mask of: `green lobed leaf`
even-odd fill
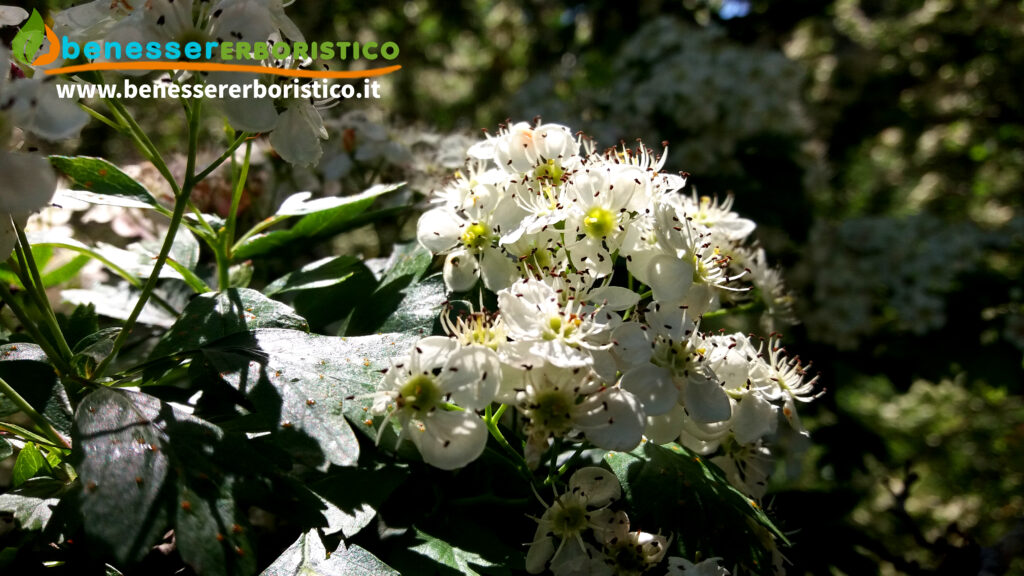
[[[202,348],[202,358],[218,373],[220,378],[246,396],[266,420],[266,425],[284,440],[300,446],[312,439],[318,447],[313,464],[324,469],[330,464],[353,466],[359,457],[359,446],[345,416],[359,423],[366,419],[367,394],[373,392],[381,376],[380,370],[390,365],[389,358],[406,351],[411,342],[409,335],[395,334],[347,338],[323,336],[287,329],[260,329],[221,340]]]
[[[156,359],[191,350],[196,350],[224,337],[261,328],[285,328],[302,331],[308,330],[307,322],[286,305],[266,297],[257,291],[246,288],[233,288],[223,292],[200,294],[187,305],[179,318],[156,345],[149,357]]]
[[[18,455],[12,471],[12,485],[16,487],[20,486],[30,479],[39,474],[50,474],[52,470],[49,464],[37,445],[31,442],[27,442]]]
[[[399,573],[385,564],[366,550],[356,545],[346,547],[344,543],[340,544],[338,549],[332,553],[328,553],[315,529],[303,534],[277,559],[263,572],[261,576],[398,576]]]
[[[142,208],[155,208],[159,206],[158,202],[144,187],[107,160],[100,158],[81,156],[76,157],[58,156],[50,156],[51,164],[69,179],[72,187],[80,190],[64,193],[76,199],[96,204]]]
[[[72,412],[69,400],[64,389],[46,355],[39,346],[29,343],[0,345],[0,377],[19,393],[25,400],[51,423],[57,431],[66,435],[70,433]],[[0,417],[7,416],[18,411],[17,407],[4,396],[0,395]]]
[[[412,282],[417,282],[430,267],[433,261],[433,254],[417,242],[411,242],[402,244],[396,244],[386,266],[386,271],[381,280],[382,286],[406,276],[410,276]]]
[[[95,310],[95,305],[77,305],[63,327],[65,336],[69,344],[73,349],[83,339],[99,331],[99,320]]]
[[[267,285],[263,292],[268,296],[274,296],[294,291],[319,289],[337,285],[352,277],[357,266],[361,263],[358,258],[351,256],[341,256],[337,257],[330,257],[315,261],[281,277]]]
[[[389,193],[402,187],[404,183],[376,185],[357,195],[338,198],[338,204],[324,210],[315,211],[304,215],[289,229],[266,232],[254,235],[235,248],[233,253],[236,259],[246,259],[284,246],[301,239],[317,239],[332,236],[344,230],[359,216],[370,207],[378,196]],[[277,218],[288,218],[291,214],[281,214]]]
[[[71,365],[80,376],[91,379],[94,369],[113,351],[113,343],[120,332],[120,328],[105,328],[87,336],[78,343],[73,350],[74,354],[71,360]]]
[[[66,485],[62,481],[51,478],[31,478],[19,487],[0,495],[0,512],[12,513],[15,520],[19,522],[22,529],[30,531],[42,530],[49,521],[61,495],[66,491]]]
[[[430,535],[417,529],[416,533],[417,539],[423,543],[411,547],[411,550],[428,558],[443,566],[453,569],[462,574],[472,576],[481,576],[471,565],[479,567],[489,567],[495,565],[476,553],[456,547],[443,540]]]
[[[71,460],[79,474],[79,484],[68,505],[78,514],[91,550],[101,557],[108,553],[120,564],[130,564],[145,555],[170,525],[176,529],[176,544],[184,561],[203,574],[252,574],[255,570],[255,556],[245,531],[245,510],[235,509],[233,485],[240,477],[258,475],[259,456],[248,449],[244,440],[226,435],[220,428],[176,410],[152,396],[143,393],[101,387],[84,398],[76,413]]]
[[[629,453],[610,452],[604,457],[622,485],[624,495],[630,503],[630,522],[646,532],[674,533],[679,554],[693,558],[698,550],[702,555],[723,557],[728,564],[738,563],[757,573],[758,567],[771,566],[771,554],[764,547],[755,526],[759,525],[785,543],[786,539],[757,504],[733,487],[718,468],[675,443],[660,446],[648,441]],[[671,495],[675,500],[666,502],[665,495]]]

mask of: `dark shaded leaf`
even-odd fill
[[[13,455],[13,446],[4,438],[0,435],[0,461],[1,461]]]
[[[112,352],[114,340],[120,332],[120,328],[108,328],[98,331],[84,338],[75,346],[71,364],[77,374],[90,379],[97,365]]]
[[[72,460],[80,479],[70,505],[80,515],[81,527],[97,555],[109,554],[122,565],[139,560],[170,526],[176,527],[177,545],[183,560],[202,574],[249,574],[255,571],[255,556],[245,534],[245,511],[236,509],[232,488],[241,476],[258,476],[259,459],[240,438],[225,435],[218,427],[176,411],[153,396],[141,393],[100,387],[84,398],[76,412]]]
[[[401,302],[379,329],[385,332],[410,332],[422,337],[428,336],[433,333],[433,328],[446,301],[445,285],[442,276],[438,274],[403,289]]]
[[[37,345],[29,343],[0,345],[0,376],[53,425],[56,430],[65,435],[70,434],[72,413],[70,403],[53,367],[49,364],[46,355]],[[0,395],[0,418],[17,412],[18,408],[4,396]]]
[[[99,320],[94,305],[89,304],[76,306],[71,315],[68,319],[64,331],[65,336],[69,345],[74,349],[81,340],[99,331]]]
[[[771,553],[763,546],[761,535],[753,527],[759,525],[765,531],[774,534],[782,543],[787,541],[759,506],[730,485],[722,472],[699,456],[674,443],[661,446],[648,442],[629,453],[611,452],[605,455],[605,459],[620,481],[625,496],[630,505],[630,520],[646,532],[674,533],[678,552],[685,557],[694,557],[698,551],[702,555],[723,557],[727,566],[737,562],[757,574],[759,567],[771,566]],[[666,502],[663,495],[674,495],[675,501]]]
[[[350,538],[367,526],[376,515],[377,509],[388,497],[409,475],[409,469],[393,465],[382,464],[371,468],[362,467],[337,469],[327,476],[309,485],[310,489],[328,505],[324,513],[329,524],[323,530],[326,535],[341,532],[345,539]]]
[[[316,531],[313,530],[303,534],[276,560],[263,572],[261,576],[390,576],[399,574],[363,548],[353,545],[346,547],[343,542],[336,551],[329,554]]]
[[[26,481],[23,485],[0,496],[0,512],[12,513],[15,520],[19,522],[22,529],[31,531],[42,530],[48,522],[59,499],[66,489],[66,485],[62,481],[50,478],[34,478]]]
[[[260,328],[275,327],[304,331],[308,329],[307,322],[286,305],[268,298],[257,291],[245,288],[234,288],[224,292],[200,294],[191,301],[171,328],[158,343],[151,354],[151,358],[159,358],[189,350],[195,350],[224,337]]]
[[[71,187],[82,191],[64,191],[64,195],[90,203],[125,207],[152,208],[159,206],[158,202],[144,187],[111,163],[101,158],[78,156],[80,157],[50,156],[51,164],[71,180]]]
[[[355,268],[360,264],[360,260],[352,256],[342,256],[325,258],[306,265],[299,269],[277,279],[265,287],[264,292],[267,296],[273,296],[299,290],[306,290],[319,289],[339,284],[351,277],[355,272]]]
[[[405,351],[411,342],[409,335],[395,334],[348,338],[330,337],[283,329],[261,329],[222,340],[203,348],[202,355],[223,380],[246,396],[266,420],[266,424],[286,441],[292,441],[301,446],[308,439],[314,439],[320,450],[319,460],[312,463],[323,468],[332,463],[343,466],[354,466],[359,454],[358,442],[344,416],[361,423],[367,417],[364,409],[369,401],[357,397],[374,391],[381,376],[380,370],[388,366],[390,357]]]

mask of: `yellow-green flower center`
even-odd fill
[[[461,241],[467,248],[476,249],[480,249],[485,247],[490,244],[490,236],[488,227],[480,223],[474,223],[466,228],[461,237]]]
[[[551,519],[552,525],[552,531],[556,535],[563,538],[572,537],[586,529],[588,525],[587,512],[584,504],[580,501],[567,495],[557,502],[556,501]]]
[[[605,237],[614,231],[616,221],[615,216],[611,211],[599,206],[594,206],[588,210],[583,221],[583,227],[586,234],[593,238],[601,238]]]
[[[583,321],[573,313],[567,319],[560,316],[553,316],[549,318],[546,328],[542,334],[542,338],[549,341],[559,338],[567,338],[571,336]]]
[[[441,401],[443,397],[433,377],[426,375],[417,375],[409,379],[400,389],[396,403],[399,408],[408,409],[420,416],[433,410]]]
[[[535,177],[539,179],[548,179],[555,183],[560,183],[562,178],[564,175],[564,169],[553,159],[549,159],[543,164],[537,166],[534,172]]]
[[[572,428],[572,420],[571,411],[574,405],[574,394],[569,390],[556,390],[550,389],[541,392],[534,400],[533,404],[528,407],[526,414],[531,423],[531,428],[561,437]]]

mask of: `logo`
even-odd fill
[[[37,10],[33,10],[32,14],[16,35],[12,41],[12,46],[15,60],[24,65],[39,66],[45,66],[55,61],[60,53],[60,41],[52,29],[46,25]],[[45,40],[49,42],[49,50],[45,53],[37,56]]]

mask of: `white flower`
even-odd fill
[[[541,167],[538,173],[543,172],[554,179],[561,178],[560,170],[562,162],[578,154],[580,145],[568,127],[555,124],[546,124],[533,128],[525,122],[520,122],[501,130],[496,137],[492,137],[471,147],[468,152],[470,157],[487,160],[493,160],[499,168],[513,174],[524,174]]]
[[[741,217],[731,210],[735,196],[729,195],[720,203],[718,199],[705,196],[698,197],[695,190],[690,198],[682,197],[688,215],[692,218],[694,222],[710,229],[713,244],[721,245],[744,240],[753,232],[757,225],[752,221]]]
[[[270,142],[276,152],[287,162],[296,166],[310,166],[318,163],[322,154],[321,140],[326,140],[328,136],[320,113],[312,103],[303,99],[290,99],[284,103],[284,109],[277,117],[273,130],[270,135]]]
[[[602,163],[597,165],[585,164],[573,175],[571,185],[572,203],[565,226],[567,248],[576,267],[596,277],[611,275],[613,268],[613,254],[618,252],[624,238],[626,227],[633,218],[633,213],[627,209],[634,195],[646,197],[645,187],[648,183],[648,177],[639,167],[627,165]]]
[[[417,237],[421,245],[436,254],[447,254],[444,270],[446,284],[450,290],[461,292],[470,289],[480,277],[488,289],[499,290],[510,285],[516,276],[515,264],[495,245],[503,230],[513,226],[522,217],[514,202],[506,196],[499,184],[495,183],[497,171],[471,172],[469,178],[460,177],[438,194],[436,200],[441,205],[424,213],[417,223]]]
[[[374,400],[372,412],[396,418],[402,426],[402,433],[415,444],[426,463],[448,470],[462,467],[476,459],[484,450],[488,434],[483,423],[473,410],[482,409],[491,403],[498,390],[501,366],[494,351],[482,346],[460,347],[453,338],[431,336],[418,341],[409,357],[396,360],[388,371]],[[450,402],[467,410],[447,410],[445,404]],[[378,441],[387,423],[381,425]]]
[[[561,367],[579,367],[592,365],[594,361],[593,351],[607,350],[612,346],[610,339],[611,332],[621,320],[616,313],[602,309],[596,309],[576,299],[572,290],[557,290],[544,282],[532,278],[519,281],[498,293],[498,304],[509,335],[514,342],[508,348],[517,350],[519,355],[546,361]]]
[[[625,512],[620,511],[615,513],[614,519],[610,522],[611,530],[605,532],[605,553],[613,570],[614,574],[624,576],[639,576],[661,562],[668,550],[669,539],[663,536],[639,531],[630,531],[629,521]]]
[[[769,338],[767,344],[763,343],[759,353],[767,346],[768,357],[765,361],[767,385],[762,394],[770,400],[783,400],[782,412],[793,429],[806,436],[807,432],[803,427],[796,410],[796,401],[805,403],[817,398],[824,394],[824,390],[816,391],[816,385],[819,377],[816,376],[805,382],[804,380],[810,365],[803,366],[798,357],[789,358],[786,353],[775,338]]]
[[[527,434],[526,459],[534,467],[539,464],[541,456],[548,449],[548,440],[582,433],[593,445],[609,450],[630,451],[640,443],[644,427],[644,413],[640,402],[629,392],[617,386],[609,386],[591,370],[583,368],[562,368],[547,363],[524,369],[507,369],[501,375],[515,391],[517,405],[526,420],[523,431]]]
[[[615,475],[608,470],[597,467],[586,467],[577,471],[570,477],[568,491],[556,498],[539,519],[534,539],[527,554],[526,567],[530,574],[540,574],[551,561],[553,571],[556,564],[561,566],[558,574],[579,573],[579,567],[590,564],[585,561],[593,557],[595,550],[586,546],[583,540],[584,534],[592,530],[600,536],[607,532],[615,517],[606,507],[621,497],[621,487]],[[558,538],[557,549],[554,543]]]

